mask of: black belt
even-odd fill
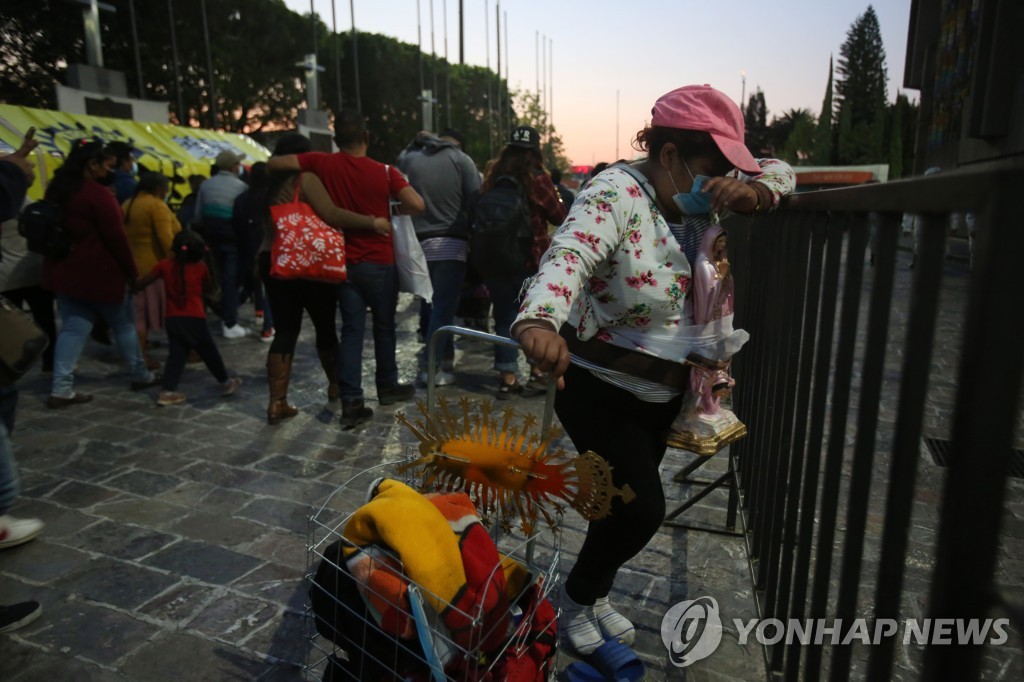
[[[645,353],[620,347],[600,340],[595,337],[587,341],[580,341],[573,326],[564,324],[558,333],[566,340],[569,352],[600,367],[684,391],[688,389],[690,368],[686,365],[668,360]]]

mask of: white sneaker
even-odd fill
[[[242,338],[246,336],[250,333],[250,330],[236,323],[234,326],[227,326],[222,324],[222,335],[224,338],[233,339]]]
[[[0,517],[0,550],[26,543],[38,536],[45,525],[41,520],[33,518],[25,519],[19,519],[6,515]]]
[[[434,382],[434,386],[444,386],[454,384],[456,380],[453,373],[441,370],[435,373]],[[427,386],[427,371],[421,371],[417,377],[417,384],[421,386]]]

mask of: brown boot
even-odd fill
[[[269,401],[267,411],[267,420],[269,424],[276,424],[282,420],[293,417],[299,412],[298,408],[287,403],[287,394],[291,370],[292,354],[269,353],[267,357],[266,367],[269,387]]]
[[[331,403],[340,399],[340,387],[338,383],[337,360],[337,355],[336,350],[317,350],[319,359],[328,381],[327,397]]]

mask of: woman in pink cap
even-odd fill
[[[783,161],[754,158],[744,144],[743,117],[738,107],[722,93],[706,85],[681,87],[661,97],[653,106],[651,124],[636,135],[635,146],[648,157],[630,164],[618,163],[595,177],[584,187],[541,261],[539,272],[530,283],[512,332],[531,361],[560,379],[555,412],[579,452],[592,450],[612,464],[615,487],[631,486],[637,498],[626,505],[616,498],[610,516],[590,523],[584,544],[563,588],[561,630],[569,649],[602,668],[617,657],[613,647],[634,642],[634,626],[607,602],[618,568],[643,549],[665,518],[665,501],[658,468],[666,449],[666,438],[688,387],[688,373],[683,362],[691,352],[711,357],[709,346],[722,341],[699,335],[690,298],[691,265],[706,231],[728,212],[755,216],[774,209],[795,186],[795,174]],[[722,335],[746,334],[731,328],[731,314],[722,326]]]

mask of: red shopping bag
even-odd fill
[[[344,282],[347,277],[344,236],[341,232],[330,227],[315,213],[310,205],[299,200],[299,183],[297,179],[295,193],[292,202],[270,206],[270,210],[275,226],[275,234],[272,244],[270,273],[272,277],[283,279],[306,279],[330,283]]]

